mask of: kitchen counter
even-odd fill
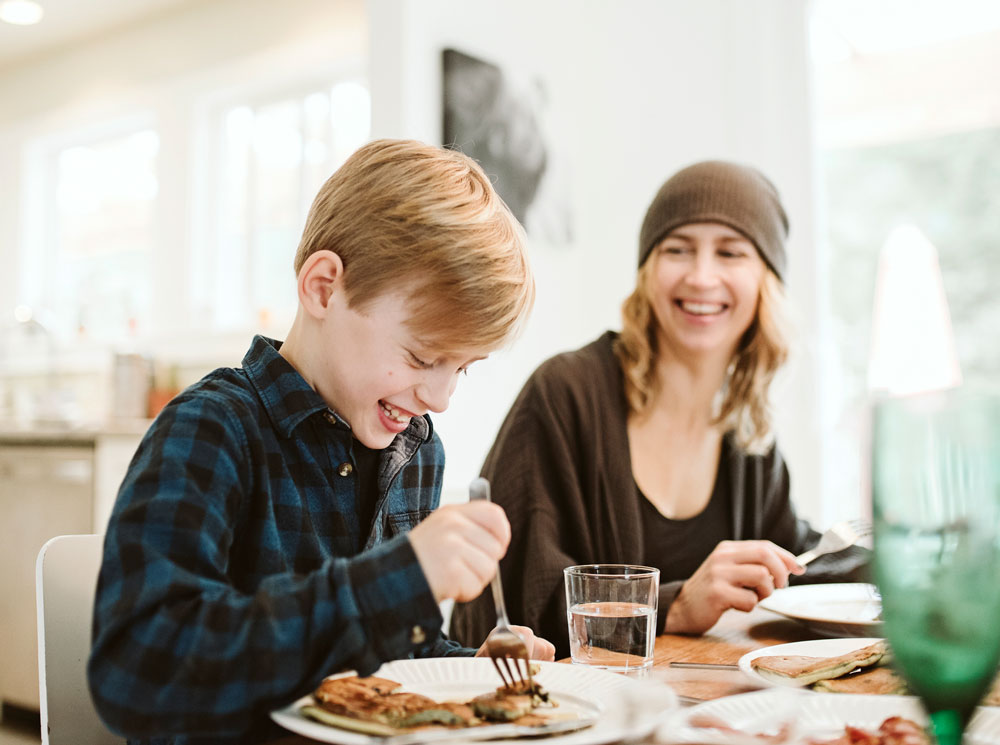
[[[35,559],[42,545],[55,535],[103,533],[126,469],[151,421],[140,419],[71,427],[60,423],[39,423],[23,427],[16,422],[0,420],[0,523],[5,526],[5,539],[0,542],[0,564],[5,570],[0,576],[0,628],[4,629],[6,640],[3,663],[0,667],[0,700],[30,709],[39,707],[35,626]]]
[[[64,423],[40,423],[22,424],[17,422],[0,420],[0,445],[91,445],[103,437],[126,437],[133,440],[142,436],[153,421],[149,419],[117,419],[99,423],[68,424]]]

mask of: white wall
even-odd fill
[[[538,284],[537,306],[525,334],[512,348],[476,366],[455,395],[450,411],[436,420],[448,450],[447,489],[460,494],[475,475],[505,413],[527,375],[544,358],[587,341],[618,323],[618,306],[633,284],[638,226],[655,189],[672,171],[699,158],[724,157],[755,164],[771,176],[781,190],[792,220],[789,285],[802,340],[815,338],[819,299],[814,245],[813,176],[805,38],[805,2],[793,0],[367,0],[292,0],[279,4],[258,0],[207,0],[186,4],[145,21],[0,71],[0,291],[0,312],[17,302],[16,247],[24,237],[18,226],[22,146],[32,138],[138,109],[150,110],[163,124],[164,214],[171,216],[161,242],[160,286],[184,291],[170,252],[198,250],[184,230],[194,199],[185,155],[198,145],[184,138],[200,94],[217,88],[257,83],[308,70],[321,74],[346,56],[370,54],[374,136],[409,136],[440,143],[440,50],[448,45],[499,63],[515,79],[543,78],[548,94],[544,124],[566,169],[576,238],[570,247],[532,242],[532,257]],[[815,354],[812,344],[801,343],[786,380],[776,392],[779,438],[792,467],[797,503],[811,517],[819,516],[821,473]],[[222,364],[231,364],[244,352],[247,338],[210,345]]]
[[[815,335],[819,299],[814,244],[812,149],[804,6],[801,0],[654,0],[478,0],[368,0],[374,135],[441,141],[441,48],[452,47],[499,64],[514,78],[542,77],[549,93],[545,114],[552,146],[568,163],[576,239],[570,247],[531,242],[538,287],[538,302],[525,334],[511,349],[475,366],[460,384],[448,412],[435,418],[448,452],[446,496],[456,500],[477,472],[507,409],[532,368],[553,353],[581,345],[605,329],[619,327],[618,305],[633,286],[638,227],[655,190],[675,169],[699,159],[720,157],[756,164],[776,182],[792,220],[788,284],[800,337],[789,372],[775,391],[780,442],[792,469],[796,500],[803,515],[819,519],[821,472],[815,352],[806,341]]]

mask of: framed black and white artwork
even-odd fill
[[[518,85],[498,64],[455,49],[444,49],[443,54],[443,145],[462,151],[475,159],[485,170],[500,195],[531,237],[552,245],[569,244],[573,238],[567,180],[561,177],[561,159],[554,151],[544,125],[545,86],[539,77]]]

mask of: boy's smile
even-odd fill
[[[380,412],[383,419],[385,419],[384,425],[387,429],[402,432],[408,425],[410,420],[415,414],[398,408],[384,401],[379,401]]]
[[[479,349],[441,355],[419,339],[409,327],[411,295],[407,292],[390,292],[374,300],[362,311],[348,307],[342,293],[335,293],[330,302],[330,313],[323,325],[333,341],[325,346],[329,349],[327,373],[317,388],[334,410],[351,425],[354,436],[369,448],[380,449],[387,447],[397,435],[406,429],[411,419],[432,412],[439,413],[446,409],[459,377],[472,361],[486,356]]]
[[[472,362],[486,357],[489,350],[466,350],[442,352],[419,338],[408,324],[414,300],[410,291],[390,291],[372,300],[361,310],[348,305],[342,282],[334,280],[331,290],[310,315],[311,323],[303,324],[304,334],[291,333],[280,351],[325,400],[328,406],[350,425],[355,438],[371,449],[384,449],[408,426],[412,418],[446,409],[459,377]]]

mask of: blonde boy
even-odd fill
[[[311,690],[325,674],[348,668],[370,675],[383,661],[410,656],[470,655],[476,652],[443,638],[438,603],[443,599],[470,600],[485,587],[509,541],[509,526],[500,507],[481,502],[437,508],[445,456],[427,413],[444,411],[461,373],[509,339],[531,307],[534,291],[522,231],[475,162],[459,153],[408,141],[382,140],[359,149],[322,187],[312,207],[295,260],[299,303],[297,315],[284,343],[256,336],[240,368],[219,368],[182,393],[162,412],[143,440],[122,486],[109,524],[97,594],[89,682],[98,710],[112,730],[153,743],[261,742],[278,735],[267,712]],[[553,646],[526,633],[536,657],[552,659]]]

